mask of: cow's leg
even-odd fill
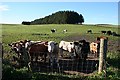
[[[31,62],[28,62],[28,71],[32,72],[30,71],[32,71],[31,66]]]
[[[60,67],[58,57],[55,57],[55,62],[57,65],[58,70],[60,73]]]
[[[29,56],[31,56],[31,61],[33,61],[33,53]]]
[[[50,68],[53,72],[53,60],[54,62],[53,57],[49,52],[50,56],[49,54],[50,66]]]
[[[44,53],[44,64],[46,61],[47,53]]]
[[[61,47],[59,50],[60,52],[60,56],[63,57],[63,49]]]
[[[74,59],[74,52],[70,52],[70,58],[73,59]]]
[[[35,60],[37,63],[38,60],[38,56],[40,55],[37,55],[41,53],[35,53]]]

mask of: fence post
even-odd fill
[[[107,48],[107,40],[109,40],[105,37],[104,37],[100,39],[100,47],[99,60],[99,64],[98,73],[101,73],[103,71],[103,67],[105,70],[105,74],[106,72],[106,64],[105,66],[106,62],[106,58]]]

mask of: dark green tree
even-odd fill
[[[78,24],[78,23],[82,24],[84,21],[84,19],[81,13],[80,16],[77,12],[71,11],[59,11],[57,12],[52,14],[44,17],[45,18],[40,18],[30,22],[32,23],[30,24]]]
[[[80,21],[79,19],[79,23],[81,24],[84,23],[84,19],[81,13],[79,16]]]

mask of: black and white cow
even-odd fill
[[[67,29],[65,29],[64,28],[63,33],[66,33],[67,31]]]
[[[85,40],[81,40],[77,42],[74,42],[75,46],[75,51],[76,57],[82,59],[86,60],[87,57],[90,52],[90,43]]]
[[[54,33],[58,30],[55,29],[51,29],[51,33]]]

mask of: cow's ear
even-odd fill
[[[48,41],[47,41],[43,44],[46,46],[48,46]]]
[[[70,43],[71,45],[73,44],[71,43]]]
[[[10,44],[8,44],[8,46],[13,46]]]

